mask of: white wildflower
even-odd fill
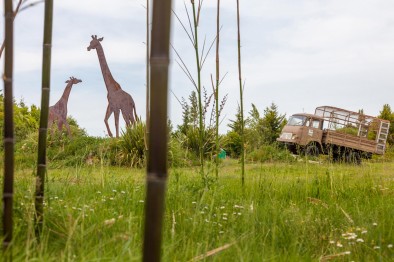
[[[139,200],[139,203],[144,203],[144,200]]]
[[[363,239],[359,238],[355,241],[358,242],[363,243],[365,241]]]
[[[115,222],[116,221],[115,218],[111,218],[113,219],[106,220],[104,221],[104,225],[113,225]]]
[[[336,246],[339,247],[343,247],[343,245],[339,242],[337,242]]]
[[[393,248],[393,244],[388,244],[387,248],[388,247],[389,248]]]
[[[118,191],[114,189],[111,191],[115,193]]]
[[[192,204],[196,204],[195,200],[194,202],[193,200]]]
[[[126,192],[125,191],[121,191],[121,194],[125,194]]]
[[[225,209],[225,206],[221,206],[220,209]]]
[[[373,249],[380,249],[380,246],[374,246]]]
[[[371,225],[375,226],[379,225],[375,222]]]
[[[361,234],[365,234],[369,231],[365,230],[361,232]]]

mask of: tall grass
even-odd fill
[[[245,165],[248,174],[244,188],[239,186],[239,166],[237,161],[226,159],[221,168],[221,178],[208,189],[199,181],[199,174],[192,168],[170,169],[163,225],[163,261],[187,261],[228,244],[234,244],[208,259],[220,261],[316,261],[327,256],[338,255],[340,261],[390,261],[394,253],[394,226],[392,222],[394,201],[394,186],[393,163],[365,163],[361,166],[354,166],[338,164],[312,164],[308,162],[253,164]],[[59,169],[51,169],[45,207],[45,218],[41,244],[34,246],[33,203],[34,182],[30,170],[17,171],[15,185],[15,230],[14,261],[118,261],[141,260],[142,235],[145,192],[145,170],[120,167],[91,166]]]

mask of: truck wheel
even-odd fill
[[[361,154],[359,152],[355,151],[350,151],[345,155],[345,159],[347,163],[359,165],[361,164]]]
[[[315,145],[317,144],[311,143],[313,144],[310,144],[306,147],[305,152],[306,156],[315,157],[317,157],[319,154],[319,148]]]

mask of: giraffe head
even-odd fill
[[[97,35],[92,35],[92,37],[91,35],[92,39],[89,46],[87,48],[88,52],[89,51],[92,49],[96,49],[97,46],[100,45],[100,41],[104,40],[103,39],[103,37],[99,38],[97,38]]]
[[[74,77],[69,77],[71,78],[64,83],[70,83],[74,85],[75,84],[77,84],[83,81]]]

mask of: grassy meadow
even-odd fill
[[[212,178],[208,183],[202,183],[198,168],[170,168],[167,191],[162,256],[164,261],[386,261],[394,261],[394,163],[379,163],[365,162],[360,166],[326,163],[320,164],[303,161],[284,163],[247,164],[245,186],[241,188],[240,165],[236,160],[227,159],[222,162],[218,181]],[[145,170],[120,167],[111,167],[98,164],[93,166],[79,165],[62,168],[50,166],[48,170],[46,190],[44,231],[41,244],[37,244],[34,237],[33,220],[34,202],[33,198],[35,181],[32,168],[16,167],[14,210],[14,241],[13,245],[14,261],[140,261],[142,257],[142,240],[145,191]]]

